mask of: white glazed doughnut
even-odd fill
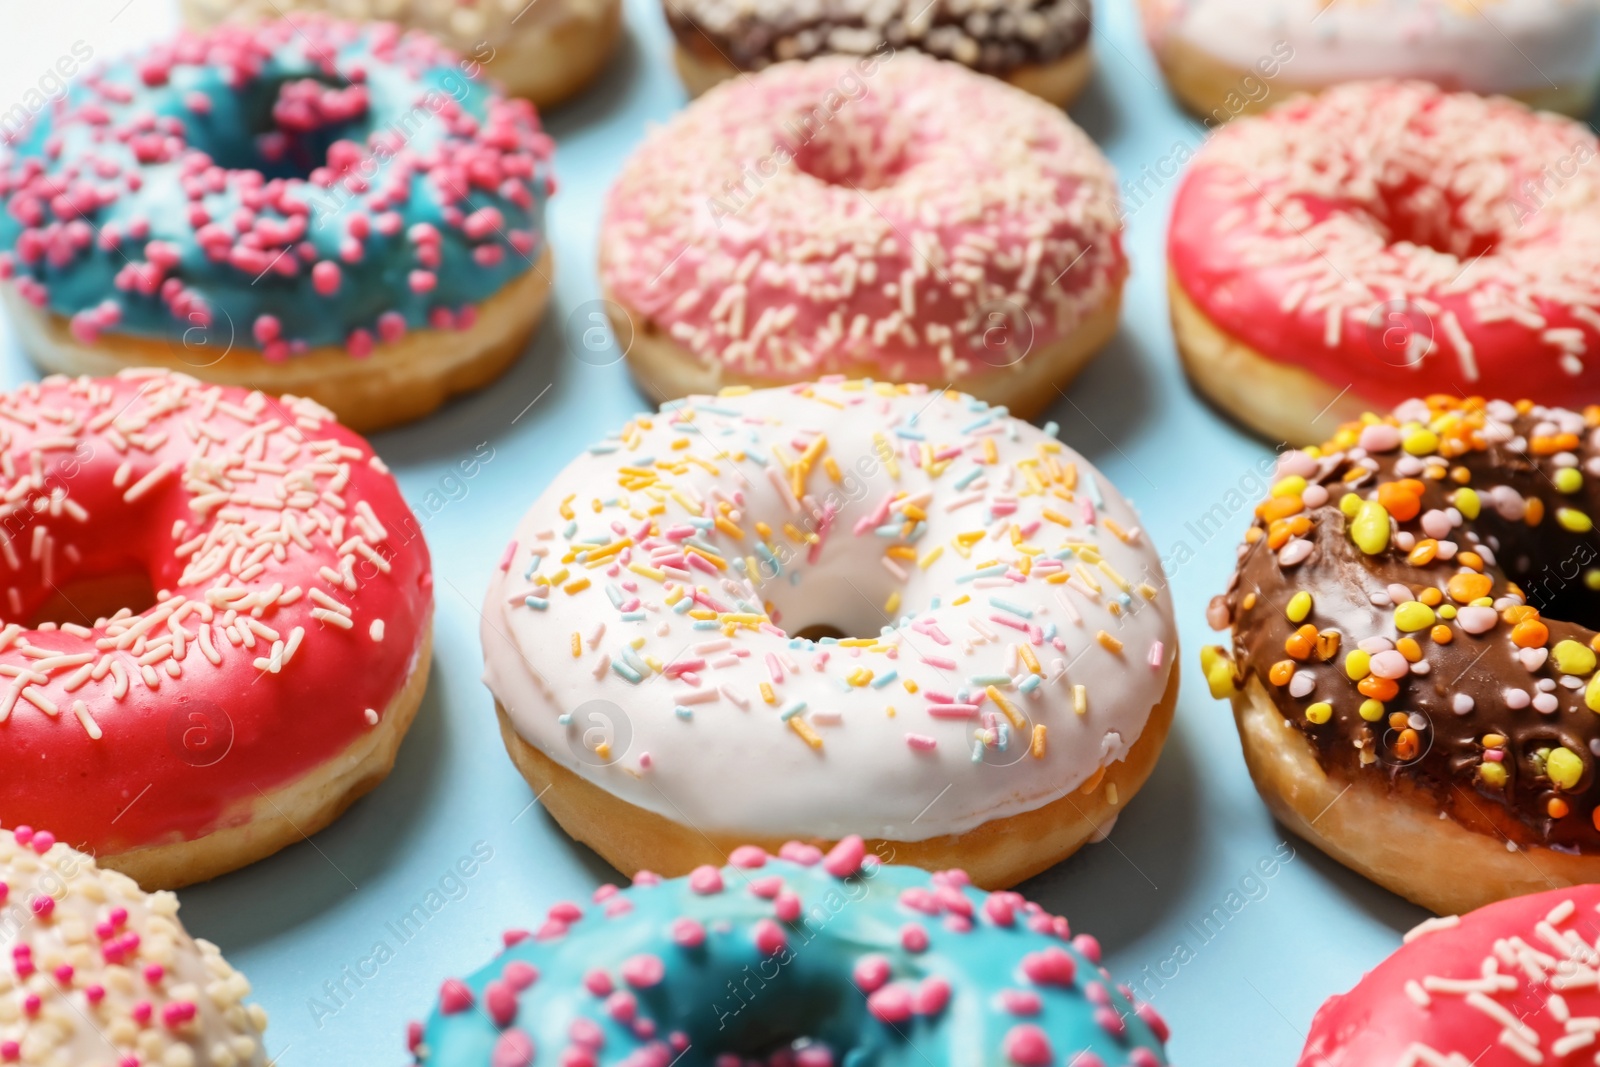
[[[92,857],[56,842],[52,834],[22,826],[0,833],[0,952],[9,962],[0,972],[0,1062],[52,1067],[257,1067],[265,1062],[261,1038],[267,1020],[261,1007],[243,1002],[250,992],[249,981],[230,967],[214,944],[192,938],[177,920],[178,899],[168,891],[146,894],[127,876],[97,868]]]
[[[1134,511],[1101,474],[1050,434],[956,392],[825,378],[817,384],[687,399],[635,420],[573,462],[523,517],[488,592],[483,625],[487,683],[496,696],[508,749],[556,819],[625,872],[684,873],[741,843],[832,842],[852,834],[891,844],[898,862],[964,865],[981,885],[1008,885],[1055,863],[1108,826],[1154,764],[1175,698],[1177,636],[1161,564]],[[801,638],[821,626],[850,636]]]
[[[1372,79],[1423,79],[1450,89],[1515,96],[1534,106],[1579,115],[1588,111],[1600,72],[1600,3],[1592,0],[1348,0],[1141,0],[1147,33],[1171,86],[1187,107],[1222,120],[1298,90],[1318,90],[1342,82]]]

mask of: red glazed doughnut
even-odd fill
[[[1298,1067],[1547,1067],[1594,1063],[1600,1035],[1600,915],[1600,886],[1583,885],[1500,901],[1463,916],[1429,919],[1406,935],[1404,945],[1367,975],[1347,994],[1331,997],[1316,1014]]]
[[[152,888],[188,884],[252,862],[322,827],[387,773],[427,681],[432,597],[429,555],[397,485],[367,444],[312,402],[202,384],[185,376],[149,371],[102,379],[51,378],[0,397],[0,740],[9,756],[0,783],[0,821],[49,826],[58,837]]]
[[[1169,239],[1170,291],[1178,347],[1197,386],[1222,408],[1273,439],[1301,446],[1325,439],[1344,421],[1428,393],[1525,396],[1539,403],[1572,407],[1600,401],[1600,289],[1600,174],[1592,165],[1600,151],[1589,128],[1505,99],[1446,92],[1423,82],[1348,84],[1229,124],[1200,151],[1177,194]]]

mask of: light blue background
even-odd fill
[[[330,829],[247,870],[181,893],[188,929],[217,942],[250,979],[271,1017],[269,1045],[283,1066],[403,1063],[405,1020],[425,1015],[443,978],[485,963],[504,927],[535,924],[552,901],[583,897],[616,874],[547,819],[504,753],[479,671],[478,609],[488,578],[521,511],[572,456],[643,406],[621,364],[598,367],[574,358],[588,302],[598,297],[593,249],[604,190],[644,131],[684,105],[658,0],[628,0],[629,28],[619,55],[586,95],[549,115],[560,187],[550,217],[558,277],[550,314],[532,351],[498,384],[418,424],[374,439],[424,522],[438,581],[432,685],[392,777]],[[1163,236],[1173,182],[1165,177],[1204,134],[1172,104],[1141,38],[1131,0],[1099,0],[1095,80],[1072,112],[1132,184],[1127,244],[1133,265],[1120,335],[1051,411],[1065,439],[1103,469],[1135,501],[1164,557],[1184,559],[1170,574],[1180,618],[1184,680],[1176,726],[1152,781],[1130,806],[1111,837],[1022,888],[1104,942],[1114,974],[1144,990],[1173,1025],[1172,1057],[1186,1067],[1293,1064],[1314,1009],[1381,959],[1423,914],[1297,842],[1295,858],[1267,879],[1257,869],[1285,840],[1250,786],[1227,707],[1211,700],[1197,666],[1207,600],[1226,583],[1245,511],[1208,542],[1189,525],[1257,473],[1271,449],[1222,420],[1186,387],[1170,339],[1164,288]],[[0,0],[1,111],[76,39],[108,57],[174,23],[168,0],[87,0],[58,7]],[[412,908],[481,840],[494,856],[405,944],[387,926]],[[429,516],[421,502],[485,441],[495,452],[459,498]],[[322,988],[369,955],[380,939],[394,955],[339,1005]],[[0,321],[0,372],[9,385],[32,374]],[[1200,927],[1218,906],[1228,917]]]

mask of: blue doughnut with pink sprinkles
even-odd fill
[[[750,846],[734,851],[726,868],[703,867],[671,881],[641,872],[631,888],[601,887],[590,906],[557,903],[537,931],[509,931],[503,953],[469,978],[446,980],[428,1023],[412,1023],[409,1040],[416,1063],[436,1067],[699,1067],[915,1067],[1004,1064],[1020,1067],[1162,1067],[1167,1029],[1159,1015],[1101,968],[1099,943],[1015,893],[978,891],[961,871],[934,873],[885,863],[866,853],[861,838],[847,838],[825,855],[815,847],[791,842],[777,858]]]
[[[82,346],[117,337],[187,343],[196,336],[213,337],[277,363],[326,347],[364,358],[420,329],[469,329],[480,305],[534,268],[545,248],[543,214],[553,187],[550,140],[527,101],[504,98],[476,69],[427,37],[387,23],[358,24],[303,15],[259,26],[224,26],[205,34],[183,34],[84,75],[0,156],[0,275],[23,302],[59,317]]]

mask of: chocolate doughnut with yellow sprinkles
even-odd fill
[[[1203,662],[1214,696],[1231,698],[1252,777],[1277,818],[1336,858],[1397,893],[1441,913],[1463,912],[1498,899],[1561,885],[1600,881],[1600,656],[1600,545],[1592,518],[1600,503],[1600,407],[1577,412],[1519,402],[1435,396],[1345,425],[1325,446],[1283,452],[1269,497],[1256,507],[1229,589],[1210,604],[1210,624],[1232,632],[1232,648],[1208,647]]]

